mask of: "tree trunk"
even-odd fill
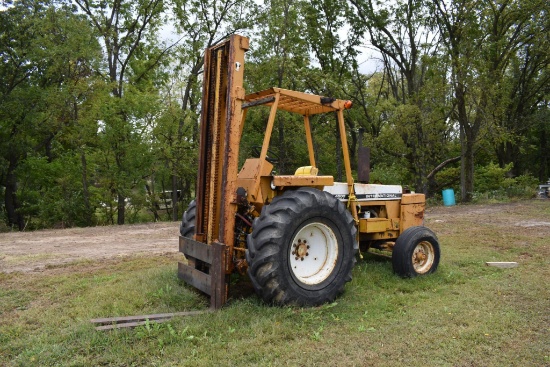
[[[510,160],[513,164],[510,174],[511,173],[515,178],[523,173],[522,161],[521,158],[522,156],[518,145],[510,142],[507,147],[507,148],[511,155],[512,155]]]
[[[461,180],[460,184],[461,192],[461,201],[466,202],[471,202],[474,186],[473,176],[474,174],[474,162],[473,151],[474,139],[472,128],[471,128],[466,107],[465,86],[459,81],[455,87],[455,96],[457,101],[458,119],[460,130],[461,152]],[[457,78],[462,79],[460,73],[457,73]]]
[[[18,162],[17,158],[14,154],[10,154],[9,159],[9,164],[6,177],[5,190],[5,206],[7,213],[8,225],[11,227],[16,226],[21,232],[24,228],[24,220],[22,216],[19,212],[20,205],[17,198],[17,179],[15,174],[15,170],[17,166]]]
[[[86,212],[85,216],[86,225],[90,226],[93,224],[92,215],[93,215],[89,199],[89,193],[87,181],[87,163],[84,150],[81,151],[82,176],[83,194],[83,198],[85,206]]]
[[[126,198],[119,192],[117,196],[118,196],[117,209],[117,224],[119,225],[123,225],[125,221],[125,200]]]
[[[153,213],[155,222],[159,222],[160,218],[158,214],[159,206],[154,195],[154,193],[146,182],[145,186],[146,190],[151,202],[150,209]],[[154,182],[154,179],[151,181]]]
[[[171,175],[172,193],[171,197],[172,201],[172,221],[178,221],[178,197],[177,192],[178,188],[177,181],[177,176],[174,174]]]
[[[498,144],[496,151],[497,158],[499,165],[499,167],[503,168],[510,163],[514,163],[511,171],[514,176],[520,175],[522,170],[521,167],[521,160],[520,162],[521,155],[517,145],[509,141]]]
[[[461,200],[464,202],[469,202],[473,199],[474,183],[474,143],[472,139],[467,137],[469,134],[465,133],[466,138],[461,141],[461,150],[462,154],[461,167]]]
[[[548,141],[549,129],[545,128],[544,124],[540,124],[540,142],[539,149],[540,159],[539,172],[538,174],[540,182],[546,182],[546,180],[550,180],[550,147]]]

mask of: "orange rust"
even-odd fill
[[[416,203],[414,204],[409,204],[401,205],[400,222],[400,227],[399,229],[401,233],[408,228],[414,226],[418,226],[422,225],[423,221],[424,214],[425,208],[425,203]]]

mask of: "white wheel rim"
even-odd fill
[[[415,248],[412,255],[412,260],[413,266],[417,274],[423,274],[429,271],[433,265],[435,258],[435,252],[432,244],[428,241],[421,241]]]
[[[332,229],[323,223],[315,222],[307,225],[301,228],[294,238],[290,246],[289,255],[290,268],[296,278],[301,282],[308,285],[315,285],[320,283],[327,279],[334,269],[338,258],[338,242]]]

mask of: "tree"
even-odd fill
[[[315,55],[315,61],[319,64],[319,68],[313,65],[306,79],[306,84],[310,90],[317,94],[333,97],[343,95],[354,72],[358,68],[357,59],[357,48],[360,43],[361,35],[355,27],[348,27],[349,15],[351,11],[347,2],[339,1],[316,0],[304,4],[304,13],[306,28],[306,38],[309,50]],[[334,124],[334,138],[336,145],[336,175],[338,180],[343,180],[343,162],[342,162],[340,133],[338,124]],[[354,119],[351,119],[348,113],[344,118],[351,137],[349,146],[344,148],[349,150],[352,162],[354,162],[357,139]],[[342,32],[347,32],[346,37],[341,36]]]
[[[0,68],[2,95],[0,102],[2,133],[0,148],[2,155],[2,183],[5,187],[5,204],[8,225],[17,227],[21,230],[25,227],[24,215],[39,215],[43,209],[33,197],[42,200],[44,191],[48,189],[48,183],[41,180],[40,171],[32,172],[35,187],[21,186],[22,178],[28,176],[21,167],[28,167],[25,160],[30,159],[50,165],[61,155],[64,148],[60,145],[67,130],[73,125],[75,120],[69,117],[70,110],[76,108],[87,99],[88,92],[74,98],[77,89],[87,89],[91,86],[81,81],[90,75],[93,63],[97,60],[99,45],[87,30],[87,23],[68,6],[61,4],[55,5],[46,1],[19,1],[0,14],[2,31],[0,39],[3,64]],[[23,192],[35,192],[36,194],[20,199]],[[69,195],[79,188],[72,188]]]
[[[402,151],[396,151],[389,145],[386,154],[393,153],[397,157],[404,156],[413,178],[416,191],[428,193],[428,175],[431,170],[445,160],[445,146],[448,127],[446,122],[451,107],[446,99],[447,87],[445,77],[445,66],[438,53],[438,44],[433,31],[433,20],[425,1],[421,0],[398,1],[385,4],[375,3],[371,0],[350,0],[358,14],[351,16],[353,26],[360,32],[365,32],[368,40],[380,53],[384,62],[384,82],[389,85],[393,99],[400,104],[393,116],[394,133],[403,141]]]
[[[172,188],[172,220],[178,220],[178,200],[187,199],[194,195],[192,191],[196,180],[198,137],[198,119],[201,95],[201,76],[203,72],[204,49],[217,45],[234,33],[249,27],[253,22],[254,3],[249,0],[225,0],[221,1],[207,0],[174,0],[172,4],[173,8],[175,27],[181,39],[174,51],[173,71],[169,72],[171,80],[164,87],[163,96],[166,106],[162,120],[162,125],[157,125],[157,131],[161,133],[157,137],[158,154],[164,165],[164,171],[169,172],[169,184],[162,186]],[[175,104],[179,104],[181,111],[176,111]],[[178,198],[178,190],[182,193]]]
[[[495,149],[499,165],[503,167],[513,162],[512,174],[519,177],[530,166],[530,162],[524,162],[522,152],[525,148],[525,138],[531,130],[536,129],[541,110],[549,108],[544,102],[550,91],[550,73],[548,69],[550,62],[548,50],[550,40],[543,35],[548,33],[550,25],[548,15],[550,8],[548,2],[535,1],[515,2],[510,1],[496,4],[489,3],[488,11],[491,15],[487,22],[486,31],[494,44],[487,56],[487,61],[496,69],[501,63],[502,75],[497,80],[491,100],[491,116],[495,125]],[[546,151],[542,150],[538,153],[544,155]]]
[[[252,92],[274,87],[289,89],[304,89],[304,73],[309,63],[309,57],[305,40],[303,16],[302,11],[303,1],[297,0],[271,0],[266,2],[259,8],[257,23],[262,25],[257,31],[258,36],[247,58],[248,62],[246,79],[247,87]],[[276,123],[271,145],[279,157],[276,167],[277,172],[289,172],[296,164],[296,157],[304,155],[288,136],[293,136],[300,123],[292,114],[277,114]],[[261,145],[261,139],[265,130],[266,110],[257,111],[251,110],[247,116],[248,124],[247,128],[252,127],[255,131],[255,139],[250,141],[249,136],[245,136],[247,149],[255,145]]]
[[[30,60],[37,36],[33,21],[44,8],[41,4],[34,4],[30,2],[20,2],[0,13],[0,50],[2,61],[0,68],[1,92],[0,108],[2,117],[0,121],[2,125],[1,134],[2,169],[1,174],[2,184],[5,188],[4,197],[4,203],[7,216],[7,222],[9,226],[17,226],[20,231],[24,228],[24,219],[19,211],[20,205],[17,195],[17,179],[15,171],[27,152],[23,125],[28,123],[30,114],[35,110],[31,108],[24,109],[21,101],[29,102],[27,106],[33,106],[38,98],[34,89],[29,80],[35,66]]]
[[[547,8],[546,2],[536,1],[523,2],[514,0],[504,0],[496,2],[486,0],[472,1],[455,1],[451,3],[439,0],[433,0],[434,10],[442,42],[445,46],[451,65],[456,112],[454,117],[460,128],[461,154],[461,195],[463,201],[471,201],[474,188],[474,156],[481,139],[494,126],[500,124],[507,109],[504,105],[510,101],[506,96],[506,77],[511,63],[520,50],[530,43],[530,38],[543,36],[538,34],[530,34],[530,20],[536,21],[536,10]],[[514,100],[511,107],[522,99],[517,96],[510,96]],[[497,136],[503,137],[502,129]],[[541,14],[547,14],[547,11],[541,10]]]
[[[105,118],[104,138],[107,143],[108,152],[112,155],[113,162],[108,164],[109,158],[105,156],[107,169],[112,175],[112,179],[109,185],[112,193],[117,197],[117,224],[124,224],[125,219],[126,200],[135,184],[136,169],[140,166],[130,150],[141,144],[142,134],[134,134],[133,115],[131,97],[127,96],[126,89],[132,64],[137,58],[138,53],[142,53],[148,45],[154,45],[156,32],[161,23],[165,3],[161,0],[145,0],[135,1],[113,0],[74,0],[87,17],[104,44],[106,61],[108,65],[108,77],[111,84],[111,92],[114,99],[108,106],[109,110]],[[149,62],[138,72],[133,74],[133,82],[137,82],[158,65],[167,50],[157,50],[150,54]]]

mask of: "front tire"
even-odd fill
[[[181,236],[192,239],[196,232],[196,200],[192,200],[189,205],[187,209],[183,214],[182,218],[182,222],[180,225],[180,232]],[[209,273],[209,269],[206,264],[202,261],[191,257],[187,257],[188,263],[193,266],[197,269],[201,270],[202,272]]]
[[[398,238],[393,249],[392,258],[393,271],[401,277],[413,277],[430,274],[436,271],[440,260],[440,248],[438,240],[435,234],[428,228],[421,226],[415,226],[406,229]]]
[[[358,251],[358,243],[356,237],[356,229],[352,216],[342,203],[330,194],[313,188],[301,188],[293,191],[288,191],[274,199],[272,203],[263,207],[261,215],[254,220],[252,233],[248,236],[246,258],[249,265],[248,274],[256,291],[266,302],[280,305],[295,304],[302,306],[314,306],[333,301],[343,291],[345,283],[351,280],[351,272],[356,260],[355,255]]]

